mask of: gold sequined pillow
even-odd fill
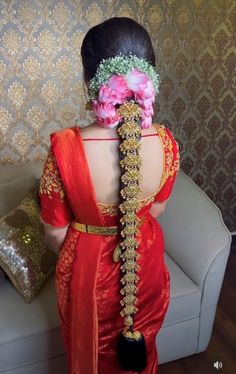
[[[0,266],[8,276],[20,294],[26,302],[30,303],[39,291],[45,281],[55,268],[57,257],[56,253],[48,248],[42,239],[43,231],[42,224],[39,219],[39,207],[37,201],[37,190],[29,193],[16,208],[0,219]]]

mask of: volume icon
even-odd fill
[[[223,363],[218,361],[217,360],[214,364],[214,368],[218,369],[217,370],[222,368],[223,367]]]

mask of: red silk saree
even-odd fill
[[[119,241],[117,236],[105,236],[85,233],[77,231],[69,225],[65,240],[60,251],[56,267],[56,289],[62,336],[68,359],[69,374],[119,374],[132,373],[120,371],[116,355],[117,338],[124,325],[123,319],[120,315],[120,262],[114,262],[113,253]],[[164,242],[162,230],[159,224],[149,211],[154,201],[162,202],[169,199],[179,166],[179,158],[178,147],[170,131],[161,125],[156,125],[157,135],[161,137],[164,153],[164,169],[161,184],[157,193],[140,202],[140,208],[137,215],[143,220],[139,234],[140,245],[138,249],[139,255],[138,262],[140,266],[138,288],[138,311],[134,317],[134,328],[143,332],[146,341],[148,366],[141,374],[158,374],[158,355],[156,350],[155,339],[164,319],[169,304],[170,294],[170,278],[168,270],[164,262]],[[95,226],[111,226],[118,225],[119,219],[117,207],[100,205],[97,201],[84,149],[79,127],[72,127],[58,132],[51,134],[51,147],[45,165],[40,185],[41,219],[43,223],[53,228],[65,227],[73,220]]]

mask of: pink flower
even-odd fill
[[[144,110],[149,110],[153,112],[153,102],[152,98],[147,99],[143,99],[137,98],[136,101],[140,104],[141,108],[146,109]]]
[[[93,109],[97,118],[97,121],[101,126],[111,128],[115,126],[119,123],[121,117],[117,114],[115,106],[110,103],[100,103],[99,101],[95,100],[92,102]]]
[[[140,85],[141,85],[145,84],[148,80],[149,78],[145,74],[141,72],[137,69],[133,69],[127,73],[126,78],[127,84],[130,89],[134,92],[136,92],[140,89]]]
[[[114,99],[116,99],[116,97],[112,97],[112,94],[110,88],[106,85],[102,85],[99,90],[98,99],[100,103],[110,103],[114,104]]]
[[[120,122],[121,118],[116,111],[116,104],[122,104],[126,99],[133,98],[139,104],[142,109],[142,115],[141,128],[147,128],[152,124],[153,109],[153,105],[155,98],[155,92],[153,84],[147,75],[141,72],[137,69],[133,69],[125,77],[121,75],[112,75],[107,84],[102,85],[99,90],[98,96],[98,100],[93,100],[93,109],[97,118],[97,121],[100,126],[111,128],[116,126]]]
[[[130,90],[124,77],[120,75],[112,75],[108,82],[108,86],[112,91],[113,92],[117,92],[117,96],[120,98],[121,102],[118,102],[121,104],[123,101],[125,99],[132,95],[132,91]]]
[[[152,122],[152,116],[150,116],[146,115],[143,111],[142,115],[141,128],[149,128],[151,126]]]
[[[128,97],[132,95],[132,93],[129,89],[125,80],[123,76],[113,75],[109,80],[107,84],[108,85],[102,85],[99,90],[99,94],[98,99],[101,103],[110,103],[114,105],[117,104],[122,104],[124,100]]]
[[[142,109],[142,115],[141,128],[147,128],[151,125],[152,121],[152,117],[154,113],[153,108],[153,104],[155,100],[155,92],[153,84],[147,75],[141,72],[137,69],[133,69],[127,74],[126,79],[128,87],[133,91],[136,102],[139,103]]]
[[[153,116],[154,113],[152,105],[150,108],[144,108],[142,111],[145,116]]]
[[[137,69],[133,69],[126,75],[126,79],[128,87],[133,91],[135,96],[135,100],[139,101],[137,100],[151,99],[152,102],[154,102],[155,96],[155,92],[153,84],[147,75],[141,72]]]

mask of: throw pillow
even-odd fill
[[[0,219],[0,266],[8,276],[17,290],[26,302],[30,303],[40,290],[43,284],[55,268],[57,257],[56,253],[47,247],[43,239],[43,227],[39,217],[39,207],[37,203],[37,188],[33,191],[29,192],[17,207]]]

